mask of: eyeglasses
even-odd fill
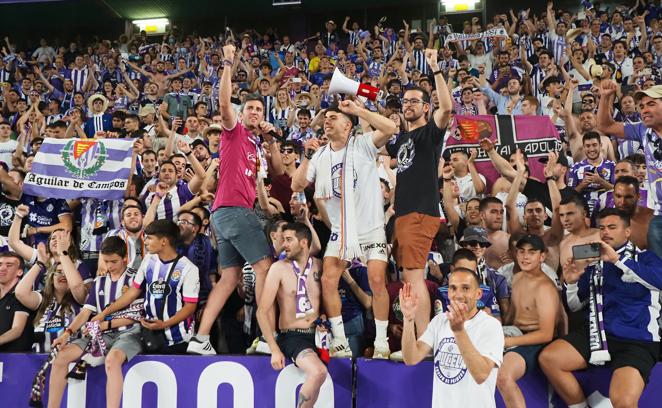
[[[286,149],[281,149],[280,152],[282,154],[290,154],[294,153],[294,149],[288,148],[284,148]]]
[[[192,222],[185,220],[178,220],[177,224],[180,225],[187,225],[196,226],[196,224]]]
[[[402,105],[414,105],[420,103],[426,103],[422,101],[417,99],[403,99],[402,101]]]

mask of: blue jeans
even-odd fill
[[[252,265],[263,259],[273,255],[263,230],[254,212],[250,209],[239,207],[221,207],[213,212],[211,218],[211,224],[216,237],[221,269],[236,266],[243,266],[245,262]]]
[[[647,249],[653,251],[658,257],[662,258],[662,215],[658,215],[653,218],[649,226],[647,237]]]
[[[348,340],[352,353],[352,357],[355,358],[362,356],[364,339],[363,337],[364,333],[364,323],[362,314],[358,314],[357,316],[352,319],[348,321],[343,322],[345,334]]]

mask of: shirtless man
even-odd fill
[[[559,245],[563,237],[563,231],[558,215],[553,218],[552,227],[547,229],[544,224],[548,216],[542,198],[530,197],[525,205],[524,210],[524,226],[520,224],[518,217],[511,217],[508,221],[509,230],[511,234],[523,232],[536,235],[541,237],[547,249],[545,256],[545,264],[549,266],[556,272],[559,265]],[[544,171],[553,212],[557,213],[561,198],[561,194],[554,175],[554,170],[558,161],[558,154],[551,151],[548,155]],[[508,211],[512,214],[516,212],[515,204],[516,198],[519,191],[517,187],[525,180],[525,167],[521,155],[515,160],[516,174],[506,200]]]
[[[510,316],[514,316],[511,323],[524,334],[506,333],[504,359],[497,378],[497,386],[507,407],[525,407],[526,403],[523,395],[516,382],[523,376],[537,366],[537,356],[544,345],[552,341],[557,321],[560,301],[555,285],[543,272],[541,266],[545,258],[545,248],[542,238],[536,235],[528,234],[519,240],[516,245],[517,251],[517,261],[522,271],[513,277],[512,306]]]
[[[320,273],[320,262],[310,256],[311,233],[308,227],[300,223],[291,223],[284,226],[282,231],[283,243],[286,259],[274,263],[269,270],[258,306],[257,317],[263,335],[271,350],[271,365],[276,371],[285,367],[285,358],[291,359],[305,374],[306,378],[299,392],[297,407],[313,407],[317,399],[319,391],[327,376],[327,369],[317,354],[315,342],[315,321],[320,315],[321,294]],[[276,300],[280,313],[278,325],[280,330],[277,342],[274,336],[269,317],[269,311],[274,305]]]
[[[594,242],[599,239],[599,231],[588,226],[586,203],[580,196],[569,196],[562,200],[560,205],[559,212],[560,220],[563,227],[568,233],[561,242],[560,247],[560,264],[564,265],[568,260],[572,258],[572,246]]]
[[[648,245],[647,235],[650,223],[653,217],[653,210],[639,205],[640,197],[640,191],[639,182],[637,178],[630,176],[622,176],[617,179],[614,188],[613,196],[614,198],[614,207],[626,213],[630,218],[630,225],[631,231],[630,240],[639,248],[643,250],[647,249]]]
[[[500,268],[504,263],[500,256],[508,251],[508,240],[509,234],[502,230],[503,225],[504,207],[502,202],[497,197],[487,197],[480,202],[480,212],[484,225],[488,232],[488,236],[491,246],[486,250],[484,255],[486,261],[489,266],[495,269]]]

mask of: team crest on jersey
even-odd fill
[[[74,176],[81,178],[89,178],[95,176],[99,170],[105,163],[107,156],[106,148],[103,142],[99,140],[84,140],[72,139],[62,149],[61,154],[66,170]]]
[[[54,208],[53,204],[48,204],[48,206],[46,208],[47,212],[51,212],[55,209]]]
[[[435,374],[443,383],[451,385],[458,383],[465,376],[467,369],[461,354],[455,342],[455,337],[446,337],[441,340],[435,352],[434,361],[434,368]]]
[[[174,281],[179,281],[181,277],[181,270],[176,270],[172,273],[171,278]]]

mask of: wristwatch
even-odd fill
[[[68,251],[64,250],[66,251],[62,251],[60,255],[68,256],[68,254],[69,256]]]
[[[311,160],[315,153],[315,150],[311,149],[306,149],[305,153],[304,154],[305,158],[308,158],[306,159]]]
[[[551,180],[556,181],[558,180],[558,177],[556,176],[549,176],[551,177],[546,177],[545,180],[547,181]]]

